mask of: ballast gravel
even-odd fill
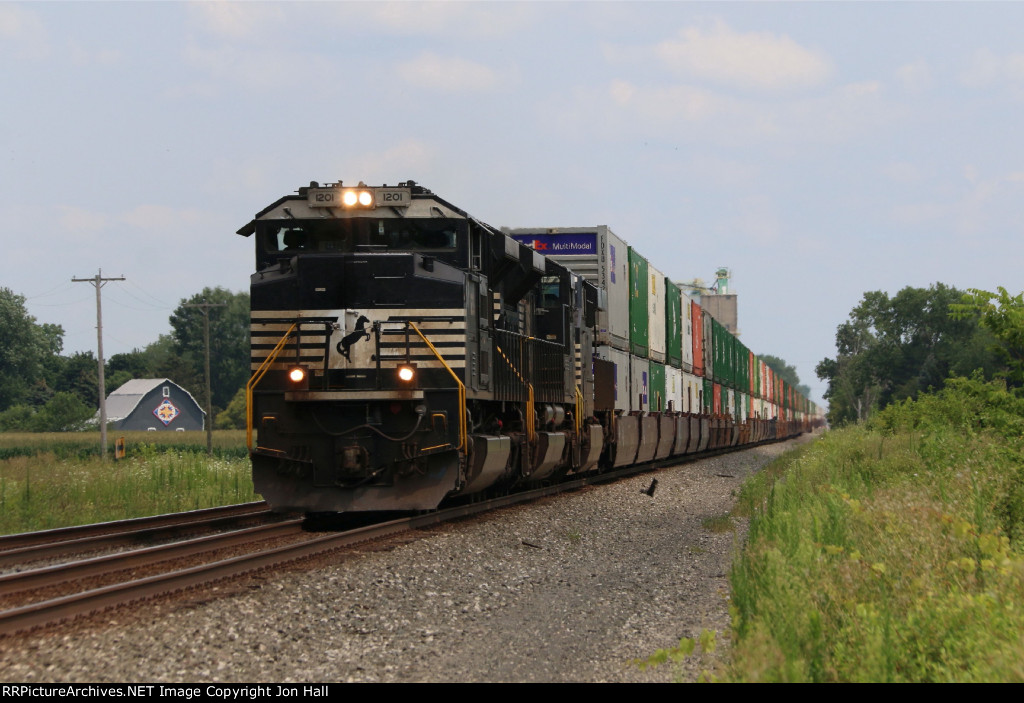
[[[745,524],[734,520],[734,530],[712,531],[706,521],[727,514],[744,479],[792,446],[789,441],[705,459],[434,528],[339,557],[339,563],[251,579],[247,588],[199,603],[141,604],[130,613],[116,612],[77,627],[0,640],[0,678],[5,682],[650,682],[697,679],[702,671],[712,671],[728,656],[729,606],[728,573],[737,541],[745,534]],[[716,632],[716,652],[644,670],[632,663],[704,630]],[[657,478],[653,496],[644,493]]]

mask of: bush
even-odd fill
[[[1024,614],[1018,599],[1024,588],[1024,481],[1021,433],[1024,405],[1001,384],[975,379],[952,379],[944,390],[889,406],[864,426],[833,431],[802,452],[785,456],[778,481],[757,477],[744,488],[739,507],[752,513],[747,545],[732,571],[735,643],[730,679],[768,681],[1022,681]]]

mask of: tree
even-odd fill
[[[997,293],[972,288],[963,297],[961,303],[951,305],[951,315],[957,319],[977,318],[982,326],[991,332],[998,342],[990,347],[1006,364],[1005,375],[1010,383],[1017,388],[1024,386],[1024,292],[1011,297],[1004,287],[997,287]]]
[[[0,411],[20,402],[32,400],[44,400],[48,395],[47,372],[52,370],[51,359],[60,353],[63,342],[63,329],[59,325],[47,324],[39,325],[33,316],[29,315],[25,306],[25,298],[6,288],[0,288]],[[32,394],[33,388],[40,389],[45,392]]]
[[[924,390],[942,388],[950,375],[965,376],[979,368],[989,377],[995,368],[995,358],[987,349],[991,339],[990,333],[971,319],[955,319],[949,315],[952,308],[964,295],[954,288],[937,283],[927,289],[907,287],[891,298],[883,291],[866,292],[858,306],[851,311],[849,319],[837,328],[836,338],[837,356],[821,361],[816,368],[817,376],[830,384],[825,396],[830,402],[829,419],[832,424],[864,420],[875,410],[897,400],[914,397]]]
[[[94,406],[83,403],[74,393],[58,392],[34,415],[30,424],[30,429],[39,432],[66,432],[80,429],[94,414]]]
[[[98,372],[96,356],[90,351],[85,352],[78,352],[67,357],[61,357],[61,363],[54,387],[57,391],[70,393],[74,395],[81,401],[94,409],[98,407]]]
[[[217,414],[214,426],[217,429],[246,429],[246,413],[247,409],[246,402],[246,392],[243,386],[236,393],[230,402],[223,411]]]
[[[810,388],[801,383],[795,367],[787,364],[783,359],[772,355],[758,355],[760,360],[775,371],[786,383],[806,398],[810,396]]]
[[[212,405],[223,408],[227,405],[240,387],[244,386],[249,377],[250,361],[249,338],[249,294],[244,292],[233,293],[221,287],[207,288],[181,303],[170,317],[175,351],[180,357],[179,377],[167,376],[180,384],[191,389],[197,397],[202,397],[204,357],[203,313],[201,309],[184,307],[189,304],[222,303],[227,307],[209,308]]]

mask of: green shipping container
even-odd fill
[[[630,286],[629,310],[630,318],[630,349],[632,354],[647,359],[649,352],[648,292],[648,261],[631,247],[628,250]]]
[[[659,412],[667,409],[666,388],[666,377],[665,366],[652,361],[649,368],[649,408],[651,412]]]
[[[682,297],[681,290],[666,277],[665,281],[666,301],[665,309],[666,315],[666,352],[668,364],[677,368],[681,368],[682,358]]]

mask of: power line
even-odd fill
[[[97,331],[98,381],[101,440],[101,459],[105,461],[107,449],[107,423],[105,397],[105,389],[102,324],[101,290],[106,283],[112,281],[122,281],[126,280],[123,276],[115,278],[103,278],[101,268],[94,278],[72,278],[71,282],[87,282],[93,284],[96,290],[97,318]]]
[[[157,298],[151,294],[139,285],[135,284],[131,281],[127,281],[128,285],[143,293],[145,295],[150,298],[157,303],[164,309],[171,309],[173,306],[169,304],[164,301]]]
[[[69,290],[66,285],[66,281],[52,288],[45,292],[38,294],[29,296],[25,296],[27,300],[33,300],[42,297],[46,297],[50,295],[59,290]]]

